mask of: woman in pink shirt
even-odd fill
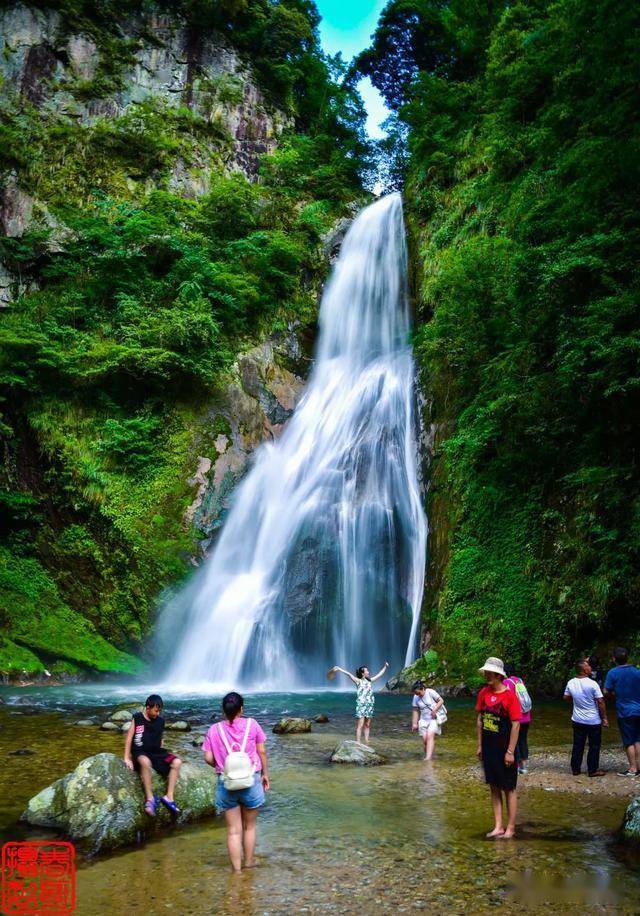
[[[211,725],[203,742],[203,750],[206,763],[214,767],[218,775],[216,798],[216,809],[224,812],[227,831],[227,846],[233,872],[240,872],[243,864],[242,860],[244,851],[244,868],[253,868],[256,839],[256,825],[258,810],[265,802],[265,792],[269,790],[268,763],[265,747],[265,734],[257,722],[243,717],[244,700],[238,693],[233,692],[226,695],[221,703],[225,721]],[[237,762],[239,754],[247,754],[248,760],[241,758],[239,766],[245,761],[249,767],[248,787],[237,789],[226,788],[224,780],[230,777],[225,774],[225,763],[229,754],[234,754]]]

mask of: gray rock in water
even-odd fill
[[[625,815],[622,828],[622,833],[625,840],[640,844],[640,795],[632,800],[627,809]]]
[[[314,717],[313,721],[320,724],[325,724],[329,722],[330,721],[329,717],[325,714],[319,714]]]
[[[312,724],[310,720],[302,718],[282,718],[274,726],[272,730],[274,734],[297,734],[310,732],[312,728]]]
[[[133,715],[130,709],[121,709],[113,712],[110,717],[110,720],[114,722],[129,722],[133,719]]]
[[[150,817],[143,811],[144,797],[139,776],[127,768],[122,758],[110,753],[101,753],[82,760],[74,770],[44,789],[30,800],[20,819],[34,826],[55,828],[71,839],[85,851],[92,853],[109,850],[132,843],[171,824],[172,818],[163,806],[159,806],[157,818]],[[216,776],[209,766],[183,763],[175,794],[176,802],[182,812],[177,820],[181,823],[196,820],[215,813]],[[165,790],[165,781],[154,773],[153,780],[154,791],[161,796]]]
[[[387,763],[387,759],[369,746],[358,742],[354,740],[344,740],[333,751],[330,758],[330,763],[351,764],[362,766],[370,766],[381,765]]]
[[[120,732],[121,728],[117,723],[110,721],[105,721],[100,726],[101,730],[116,732]]]
[[[128,732],[131,725],[130,721],[124,723],[120,726],[120,730],[124,733]]]
[[[82,719],[75,722],[75,725],[80,726],[94,726],[98,723],[90,719]]]
[[[182,731],[186,732],[191,730],[191,726],[187,721],[183,720],[174,721],[166,724],[165,728],[169,730]]]
[[[202,747],[202,746],[204,742],[204,736],[200,735],[194,737],[191,743],[194,747]]]
[[[21,748],[11,752],[11,756],[31,756],[36,754],[36,752],[29,748]]]

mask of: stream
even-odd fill
[[[223,820],[217,817],[184,827],[132,849],[78,863],[76,912],[81,916],[118,913],[241,914],[396,912],[468,913],[488,913],[499,905],[505,912],[540,911],[551,905],[559,912],[637,913],[640,896],[640,868],[637,857],[620,848],[615,837],[629,799],[640,787],[624,787],[624,797],[616,773],[577,793],[558,788],[555,776],[548,786],[527,786],[527,776],[520,779],[519,839],[503,843],[486,840],[483,833],[492,826],[488,795],[475,761],[475,719],[471,699],[448,700],[449,718],[432,763],[422,762],[420,740],[409,732],[410,698],[378,694],[371,744],[390,758],[389,765],[371,768],[329,766],[326,758],[341,737],[352,737],[354,694],[328,692],[254,695],[247,697],[247,713],[257,718],[266,729],[273,789],[259,821],[258,867],[235,878],[228,871]],[[73,724],[80,718],[95,716],[102,721],[118,703],[138,699],[139,689],[78,685],[60,687],[0,688],[2,751],[0,821],[3,841],[45,836],[15,823],[29,797],[77,765],[81,758],[103,751],[122,754],[124,736]],[[543,758],[568,752],[570,728],[566,704],[538,702],[530,734],[532,782]],[[164,695],[167,719],[200,715],[204,724],[219,707],[220,697],[178,696]],[[276,737],[270,728],[282,714],[312,716],[322,712],[331,718],[327,725],[314,724],[312,734]],[[207,728],[206,723],[189,733],[167,733],[167,745],[185,759],[200,760],[201,754],[190,742]],[[623,762],[616,727],[605,733],[604,755],[619,767]],[[603,783],[611,784],[618,794],[607,795]],[[21,748],[34,754],[14,755]]]

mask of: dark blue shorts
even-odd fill
[[[217,810],[221,812],[240,806],[250,809],[255,809],[261,807],[265,801],[265,795],[262,783],[262,773],[256,773],[254,777],[254,784],[250,788],[231,791],[225,788],[221,776],[218,776],[218,780],[215,805]]]
[[[622,739],[623,746],[627,747],[640,741],[640,716],[632,716],[628,717],[618,717],[618,723]]]

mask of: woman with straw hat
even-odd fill
[[[481,689],[476,702],[478,743],[477,755],[482,762],[486,781],[490,786],[495,828],[486,835],[491,838],[507,839],[514,837],[517,811],[517,768],[515,764],[515,749],[518,737],[522,712],[518,697],[503,684],[506,674],[502,660],[491,656],[480,669],[485,678],[486,686]],[[503,828],[503,791],[505,796],[508,819],[507,828]]]

